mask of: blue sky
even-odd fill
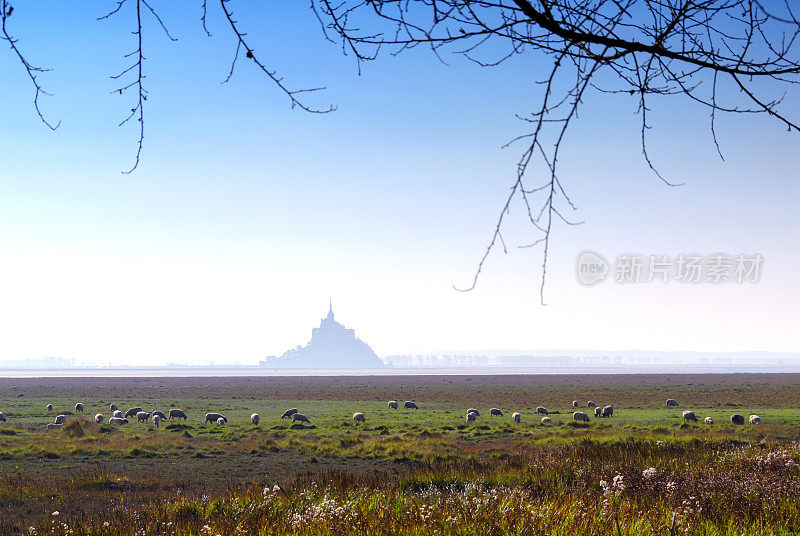
[[[557,226],[553,232],[545,307],[539,306],[540,249],[497,251],[490,257],[476,291],[462,295],[451,286],[467,284],[486,244],[513,177],[520,148],[499,148],[526,127],[513,115],[533,110],[546,64],[532,54],[488,70],[449,54],[445,67],[423,49],[365,64],[359,77],[353,60],[325,40],[305,3],[275,2],[249,12],[232,3],[258,54],[293,87],[328,86],[311,101],[338,111],[320,117],[294,109],[264,76],[242,61],[230,83],[221,86],[236,46],[215,5],[210,11],[211,39],[201,30],[199,6],[153,3],[178,41],[171,44],[149,18],[144,29],[147,80],[146,135],[141,165],[134,174],[124,175],[135,153],[136,133],[131,126],[117,127],[133,98],[109,93],[118,86],[108,78],[126,65],[121,56],[134,48],[132,5],[107,21],[94,21],[104,10],[46,1],[37,7],[19,6],[8,25],[32,63],[54,69],[39,78],[53,96],[40,98],[43,111],[62,126],[52,133],[36,119],[29,80],[9,51],[0,52],[0,147],[0,360],[56,355],[97,362],[254,361],[306,342],[332,297],[337,317],[382,354],[457,350],[562,348],[727,351],[745,350],[800,351],[797,272],[800,267],[797,170],[800,139],[765,117],[720,117],[719,133],[726,162],[715,156],[706,110],[665,97],[652,112],[651,155],[667,176],[686,185],[670,189],[651,174],[641,158],[636,103],[624,97],[589,96],[561,154],[562,179],[579,208],[580,227]],[[618,254],[761,253],[765,259],[761,280],[753,285],[603,284],[587,289],[575,280],[576,255],[589,248],[613,260]],[[528,243],[533,236],[516,205],[505,234],[510,244]],[[788,95],[787,110],[798,109],[796,95]]]

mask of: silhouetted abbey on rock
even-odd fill
[[[354,330],[345,328],[342,324],[335,321],[331,305],[327,316],[321,320],[320,327],[312,329],[312,337],[306,346],[290,350],[279,357],[272,357],[262,361],[263,365],[273,368],[330,369],[372,369],[385,367],[384,363],[365,342],[355,337]]]

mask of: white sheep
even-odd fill
[[[760,424],[761,422],[761,418],[757,415],[750,415],[749,420],[749,424],[754,425]]]
[[[161,419],[162,418],[158,415],[153,415],[152,417],[152,421],[155,427],[158,428],[159,428]]]
[[[546,424],[552,423],[552,419],[550,417],[546,416],[541,418],[541,423]]]
[[[466,422],[473,422],[476,420],[477,416],[477,414],[473,412],[468,412],[466,415]]]
[[[251,423],[254,425],[258,425],[260,418],[259,414],[255,413],[253,413],[250,417]]]
[[[94,419],[97,424],[102,424],[102,423],[104,419],[104,415],[99,413],[95,415]]]
[[[84,411],[84,405],[81,403],[77,403],[75,406],[75,411],[81,413]]]
[[[574,412],[573,415],[573,419],[574,421],[578,421],[589,422],[589,417],[586,412],[582,412],[578,411],[580,412]]]
[[[670,399],[672,398],[666,400],[666,406],[669,407],[676,407],[678,406],[678,402],[674,399]]]
[[[391,409],[397,409],[399,408],[399,404],[397,401],[393,400],[389,401],[388,402],[388,408]]]
[[[61,415],[57,415],[54,422],[56,424],[62,424],[66,423],[67,416],[63,414],[59,414]]]
[[[419,409],[417,404],[413,401],[405,401],[404,404],[404,409]]]
[[[223,417],[219,417],[216,422],[217,426],[221,426],[225,424],[226,423],[226,419]]]
[[[572,403],[572,406],[576,408],[579,407],[579,402],[576,400],[575,399]]]
[[[113,403],[111,403],[109,407],[112,412],[113,412],[119,409],[117,405]]]
[[[136,415],[138,422],[143,423],[141,422],[146,422],[150,419],[151,415],[151,413],[150,412],[138,411]]]
[[[714,421],[712,417],[705,417],[704,422],[704,423],[709,425],[714,424]]]
[[[48,430],[59,429],[62,427],[62,424],[58,423],[49,423],[48,422],[47,427]]]
[[[512,418],[515,423],[520,423],[521,421],[521,414],[516,412],[512,414]]]
[[[128,424],[128,421],[129,422],[127,418],[114,417],[114,418],[109,419],[109,424],[114,425],[121,425]]]
[[[2,412],[0,412],[0,422],[6,422],[7,419],[6,418],[5,414]]]
[[[503,416],[503,415],[502,411],[498,408],[490,408],[490,416]]]
[[[609,406],[604,406],[602,409],[601,417],[613,417],[614,407],[613,405],[607,405]]]
[[[693,411],[685,410],[682,414],[684,420],[688,422],[688,421],[697,422],[698,420],[694,412]]]
[[[310,425],[310,421],[308,417],[300,413],[296,413],[292,415],[292,422],[296,422],[296,421],[309,423]]]
[[[595,417],[601,417],[602,415],[602,410],[603,408],[599,406],[598,406],[596,407],[595,408],[595,413],[594,411]]]
[[[480,415],[480,413],[478,409],[474,408],[469,408],[467,411],[467,413],[473,413],[477,416],[479,417]]]
[[[548,411],[545,407],[540,407],[542,406],[536,408],[537,415],[538,414],[548,415],[549,412]]]
[[[53,411],[53,405],[51,404],[47,404],[46,409],[49,412]]]
[[[732,423],[735,425],[743,425],[745,421],[744,422],[744,417],[740,414],[732,414],[730,418]]]
[[[587,407],[597,407],[597,405],[593,400],[592,402],[591,400],[587,402]]]
[[[124,418],[124,416],[121,410],[115,410],[113,413],[113,418],[120,418],[120,419]]]
[[[352,419],[357,422],[364,422],[366,421],[365,414],[360,412],[357,412],[352,415]]]

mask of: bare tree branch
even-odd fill
[[[0,6],[2,25],[2,39],[8,42],[12,50],[25,69],[27,74],[35,88],[35,93],[33,102],[35,110],[42,123],[52,130],[56,130],[60,125],[60,121],[54,125],[45,118],[39,106],[39,97],[41,94],[50,96],[50,94],[44,90],[37,80],[37,73],[47,72],[49,69],[40,68],[28,62],[20,50],[17,45],[18,40],[10,35],[7,28],[7,20],[13,14],[14,9],[7,0],[0,0]]]
[[[137,169],[140,162],[144,139],[144,105],[148,93],[143,84],[144,78],[143,68],[144,60],[143,50],[142,27],[141,8],[143,4],[150,10],[159,22],[169,38],[172,39],[159,17],[144,0],[133,0],[135,4],[136,29],[131,33],[136,36],[137,48],[132,52],[126,55],[125,58],[134,58],[134,62],[115,75],[110,76],[114,80],[119,80],[132,71],[136,73],[134,81],[116,88],[112,92],[121,95],[129,89],[136,88],[136,97],[135,106],[131,108],[130,113],[117,126],[123,126],[136,116],[138,124],[138,133],[137,150],[133,165],[122,174],[130,174]],[[98,18],[98,20],[108,19],[119,12],[128,0],[119,0],[116,7],[104,16]]]
[[[532,127],[529,132],[516,137],[505,146],[525,143],[513,183],[504,200],[489,243],[479,260],[470,285],[455,290],[466,291],[474,289],[493,249],[499,244],[506,250],[501,230],[517,199],[538,237],[520,247],[543,246],[540,299],[543,304],[549,248],[554,219],[566,225],[580,224],[564,215],[564,209],[577,210],[558,175],[559,152],[567,131],[574,121],[587,90],[632,95],[641,118],[640,132],[642,157],[655,176],[668,185],[675,186],[655,166],[648,150],[647,136],[652,97],[682,97],[711,109],[711,136],[721,157],[716,128],[717,113],[747,114],[764,112],[795,131],[798,125],[781,110],[782,98],[762,98],[765,92],[798,83],[800,74],[800,27],[788,2],[783,13],[767,12],[759,1],[747,0],[423,0],[416,2],[401,0],[312,0],[312,9],[325,24],[326,35],[338,35],[344,50],[354,54],[358,63],[376,58],[381,49],[390,48],[393,55],[421,45],[430,47],[439,58],[446,46],[458,46],[454,51],[481,66],[495,66],[511,58],[533,52],[552,58],[550,74],[540,81],[543,88],[536,112],[520,118]]]
[[[207,26],[207,0],[202,0],[202,13],[201,20],[203,29],[208,37],[213,37]]]
[[[289,97],[292,108],[298,107],[307,112],[319,114],[333,112],[336,108],[333,104],[326,109],[320,109],[314,108],[306,104],[299,99],[298,95],[305,93],[320,91],[327,88],[321,87],[305,89],[291,90],[284,84],[282,79],[278,77],[275,71],[270,71],[256,56],[253,50],[245,40],[246,34],[239,30],[238,23],[233,17],[232,13],[227,6],[230,0],[220,0],[220,6],[237,39],[237,49],[236,54],[232,63],[230,73],[225,82],[229,80],[233,73],[235,64],[239,57],[239,49],[243,47],[246,51],[246,57],[254,62],[261,71],[265,74]]]

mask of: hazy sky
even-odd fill
[[[133,5],[126,5],[111,21],[94,21],[105,12],[95,2],[18,5],[8,24],[31,63],[54,69],[39,78],[52,97],[40,97],[43,112],[62,126],[52,133],[38,121],[32,106],[33,91],[24,71],[5,45],[0,56],[0,360],[60,356],[95,362],[253,362],[306,342],[333,298],[336,316],[381,355],[452,350],[573,348],[724,351],[755,350],[800,352],[799,170],[800,138],[765,117],[719,117],[718,129],[725,162],[715,154],[706,110],[666,96],[653,104],[650,154],[668,177],[686,185],[670,189],[652,175],[641,158],[635,100],[590,94],[561,152],[562,179],[578,207],[579,227],[554,226],[544,308],[539,303],[541,249],[511,249],[491,255],[476,291],[458,294],[451,285],[467,285],[489,238],[514,174],[520,148],[499,148],[527,128],[515,115],[535,108],[546,63],[534,56],[520,57],[496,69],[483,69],[450,53],[447,67],[422,49],[363,65],[362,76],[337,45],[326,42],[305,2],[275,2],[250,12],[231,1],[258,54],[293,87],[328,86],[310,102],[339,109],[322,117],[294,109],[264,76],[242,61],[230,83],[222,86],[236,45],[216,6],[209,10],[210,39],[201,29],[199,4],[153,2],[178,42],[170,43],[149,16],[144,30],[147,80],[146,136],[140,169],[126,176],[136,150],[136,126],[117,127],[133,104],[133,95],[110,94],[119,84],[108,77],[128,65],[122,56],[135,48]],[[587,289],[576,281],[576,257],[588,248],[612,261],[621,254],[761,254],[764,260],[758,284],[604,283]],[[536,239],[517,204],[513,207],[505,237],[511,247]],[[800,110],[797,93],[787,96],[786,110]]]

